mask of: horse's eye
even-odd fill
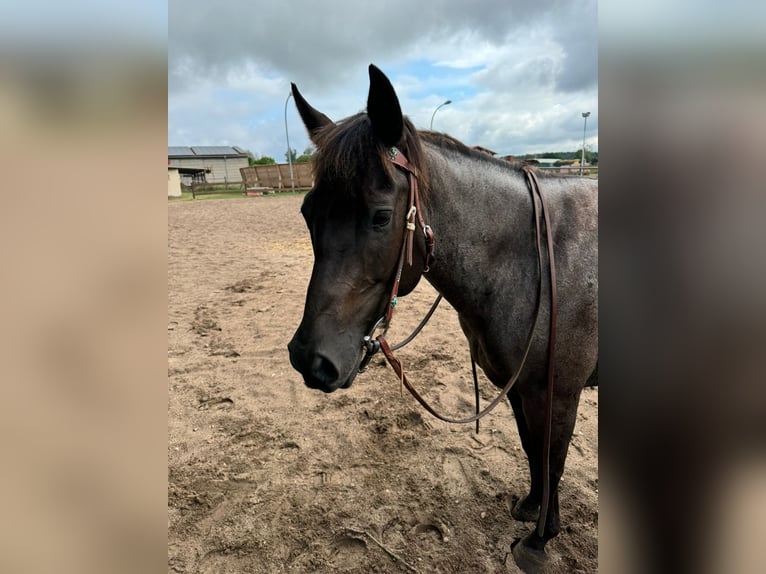
[[[377,210],[373,216],[372,223],[374,227],[384,227],[390,222],[392,214],[392,210]]]

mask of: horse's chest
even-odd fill
[[[501,374],[497,371],[498,359],[500,351],[492,335],[490,335],[490,329],[478,327],[463,316],[459,315],[459,321],[462,329],[467,339],[472,357],[481,368],[490,380],[494,381],[500,378]]]

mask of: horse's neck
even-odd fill
[[[491,280],[511,281],[513,275],[529,275],[528,269],[534,268],[533,209],[529,192],[523,179],[518,173],[500,166],[459,155],[431,153],[429,159],[431,185],[427,213],[436,237],[436,261],[426,278],[461,314],[470,316],[486,299]]]

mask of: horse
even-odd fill
[[[367,110],[336,122],[309,105],[293,82],[291,87],[298,112],[316,149],[313,161],[315,183],[300,207],[311,237],[314,259],[301,322],[288,345],[290,363],[302,376],[307,387],[329,393],[352,386],[363,358],[363,343],[381,322],[388,323],[398,298],[411,292],[423,276],[456,310],[473,359],[496,387],[504,388],[512,377],[517,377],[507,394],[529,464],[530,490],[511,510],[514,520],[539,523],[538,528],[510,545],[515,562],[526,572],[544,571],[548,557],[544,546],[560,532],[558,485],[562,475],[583,386],[597,380],[598,346],[597,315],[597,182],[591,179],[538,174],[550,218],[545,225],[536,222],[538,205],[524,174],[525,168],[469,148],[446,134],[418,130],[402,111],[393,85],[380,69],[370,64]],[[555,267],[541,265],[536,227],[542,225],[551,236]],[[554,328],[556,335],[552,372],[550,338]],[[551,292],[555,290],[557,310],[553,314]],[[546,377],[553,386],[548,404]],[[556,321],[537,321],[538,314]]]

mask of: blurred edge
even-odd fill
[[[766,271],[763,265],[766,109],[763,35],[739,34],[730,9],[720,13],[722,24],[711,42],[703,36],[666,41],[648,26],[623,43],[620,32],[605,33],[601,51],[601,382],[600,572],[761,572],[766,559],[761,534],[766,527],[766,395],[762,353],[766,336]],[[0,48],[0,153],[5,167],[0,221],[3,279],[1,354],[5,395],[0,407],[0,436],[6,470],[0,476],[0,572],[143,572],[165,568],[166,482],[165,281],[166,214],[165,183],[167,65],[164,48],[150,42],[63,42],[6,41]],[[662,35],[673,36],[672,16],[657,12],[643,22],[661,23]],[[752,30],[760,15],[747,12],[742,29]]]
[[[632,27],[607,9],[600,52],[600,285],[601,289],[600,534],[600,572],[762,573],[766,559],[762,533],[766,530],[766,401],[763,350],[766,339],[766,266],[764,262],[766,199],[766,64],[763,33],[753,34],[752,12],[733,19],[729,8],[683,3],[690,11],[652,11]],[[712,27],[693,29],[709,18]]]
[[[0,436],[4,470],[0,475],[0,572],[145,572],[166,570],[166,289],[166,197],[164,192],[167,133],[167,65],[164,39],[116,29],[92,38],[87,30],[99,29],[98,12],[112,9],[86,6],[78,28],[59,27],[38,1],[27,7],[4,8],[0,46],[0,155],[3,167],[0,237],[2,279],[0,350],[4,399],[0,403]],[[35,27],[57,31],[46,37],[35,36],[34,31],[14,28],[6,13],[26,9]],[[162,29],[167,23],[163,6],[158,13]],[[79,7],[68,3],[59,9],[76,12]]]

